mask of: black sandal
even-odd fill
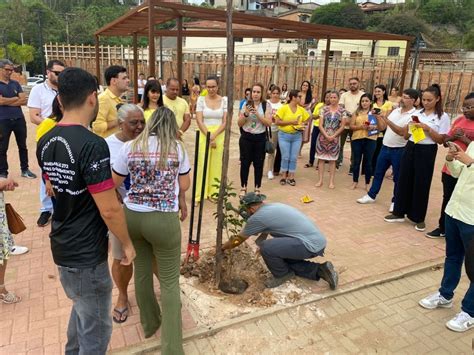
[[[307,164],[306,163],[304,167],[306,168],[310,168],[314,166],[314,164],[308,163]]]
[[[280,185],[285,185],[287,182],[285,178],[281,178],[283,179],[280,179]]]
[[[294,186],[296,185],[296,183],[295,179],[288,179],[287,182],[289,185]]]

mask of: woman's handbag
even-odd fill
[[[23,219],[15,210],[11,204],[7,203],[5,205],[5,210],[9,229],[12,234],[18,234],[26,230],[26,227],[23,221]]]
[[[271,140],[271,132],[270,128],[266,128],[266,135],[265,150],[267,154],[274,154],[275,152],[275,148]]]

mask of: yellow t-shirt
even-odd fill
[[[313,124],[315,127],[319,127],[319,123],[320,121],[319,117],[320,115],[320,111],[321,107],[323,107],[325,103],[323,102],[321,102],[315,105],[313,112],[313,116],[316,117],[313,122]]]
[[[387,100],[383,105],[379,106],[375,103],[373,104],[373,108],[377,108],[381,109],[382,113],[386,115],[388,113],[393,109],[393,103]]]
[[[310,114],[301,106],[297,106],[296,112],[293,113],[289,105],[290,104],[285,104],[277,110],[276,115],[283,121],[291,121],[298,120],[300,124],[306,121],[310,118]],[[286,133],[295,133],[300,131],[296,129],[291,125],[286,126],[278,126],[279,130]]]
[[[51,118],[46,118],[38,125],[36,135],[36,142],[38,142],[41,138],[43,136],[53,128],[55,127],[57,123],[55,119]]]
[[[175,115],[178,127],[180,129],[182,125],[184,120],[184,115],[186,114],[190,114],[189,106],[186,100],[185,100],[180,97],[178,97],[174,100],[169,99],[165,94],[163,97],[163,102],[165,106],[171,110],[172,110]]]
[[[358,129],[360,130],[356,130],[352,131],[352,135],[351,140],[356,140],[366,138],[374,140],[378,139],[377,138],[377,134],[375,134],[371,136],[368,135],[368,131],[365,129]],[[368,114],[364,114],[362,113],[358,115],[357,114],[355,121],[355,125],[359,126],[364,125],[368,120]]]
[[[147,122],[156,109],[152,109],[148,108],[149,109],[144,110],[144,114],[145,122]]]
[[[108,123],[113,122],[117,120],[117,105],[123,103],[120,97],[115,96],[108,88],[103,93],[99,94],[98,98],[99,104],[99,110],[97,116],[95,120],[92,124],[92,129],[94,133],[104,138],[105,138],[115,133],[119,130],[118,126],[108,129]]]

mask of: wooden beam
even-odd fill
[[[95,55],[96,67],[95,69],[98,82],[99,85],[101,82],[101,80],[100,75],[101,77],[100,68],[100,39],[99,35],[95,35]]]
[[[155,0],[148,0],[149,4],[148,15],[148,35],[149,55],[148,61],[149,67],[149,71],[148,76],[156,76],[155,69],[156,56],[155,45],[154,21],[154,8]]]
[[[404,89],[405,84],[406,74],[408,67],[408,61],[409,61],[411,45],[412,41],[408,41],[410,40],[406,41],[406,47],[404,59],[401,76],[401,79],[399,87],[399,92],[402,93]]]
[[[182,37],[213,37],[226,38],[226,33],[222,30],[186,30],[182,32]],[[260,31],[259,34],[260,38],[296,38],[309,39],[314,38],[310,36],[302,33],[295,32],[291,34],[287,33],[283,34],[270,31]],[[234,37],[252,37],[256,34],[255,30],[234,30]],[[178,35],[177,30],[158,30],[154,32],[156,36],[177,37]]]
[[[179,91],[180,97],[182,94],[183,71],[183,24],[182,17],[178,17],[177,22],[177,76],[179,83]]]
[[[137,37],[138,37],[136,33],[134,33],[133,36],[133,72],[134,70],[133,77],[133,82],[134,94],[133,101],[136,105],[138,102],[138,41]]]
[[[321,100],[319,101],[324,101],[324,94],[327,89],[327,83],[329,64],[329,57],[330,51],[331,39],[328,37],[326,40],[326,48],[324,64],[323,79],[322,85],[321,96],[320,95]]]

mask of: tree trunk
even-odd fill
[[[232,26],[232,17],[233,5],[232,0],[227,0],[227,19],[226,23],[227,41],[226,74],[225,74],[228,102],[228,109],[225,134],[222,171],[220,181],[221,181],[217,206],[217,212],[218,216],[217,221],[216,252],[216,262],[215,277],[217,285],[220,283],[221,277],[223,254],[221,248],[222,244],[224,213],[225,213],[223,203],[227,182],[229,159],[229,149],[231,133],[233,110],[233,103],[234,99],[233,95],[234,81],[234,42]]]

